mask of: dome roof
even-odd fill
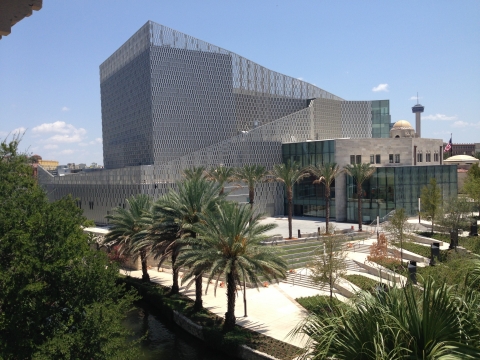
[[[462,162],[479,162],[479,159],[476,158],[468,155],[454,155],[456,156],[448,157],[450,158],[444,160],[444,162],[449,162],[453,163]]]
[[[409,122],[405,120],[399,120],[394,124],[392,129],[409,129],[413,130],[413,128]]]

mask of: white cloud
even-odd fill
[[[389,85],[387,84],[379,84],[379,85],[373,88],[372,89],[373,92],[380,92],[382,91],[387,92],[390,90],[388,89]]]
[[[457,116],[456,115],[452,116],[448,116],[444,114],[433,114],[435,115],[422,116],[421,119],[424,120],[443,121],[447,121],[456,120],[457,118]]]
[[[466,122],[462,121],[455,121],[452,125],[452,127],[461,128],[469,126],[470,124]]]
[[[48,144],[44,146],[44,149],[57,149],[58,147],[58,145],[52,144]]]
[[[52,133],[56,134],[45,140],[47,142],[66,143],[70,143],[81,142],[84,138],[86,134],[86,130],[83,128],[76,128],[72,125],[66,123],[62,121],[57,121],[53,123],[45,123],[35,127],[31,130],[35,134],[45,134]]]
[[[471,127],[480,128],[480,122],[475,124],[476,123],[470,123],[462,121],[455,121],[452,125],[452,127],[458,128],[462,128]]]
[[[70,149],[66,149],[64,150],[63,150],[59,153],[62,154],[68,155],[74,153],[74,151]]]
[[[65,112],[70,110],[70,108],[66,107],[65,105],[64,108],[63,106],[61,110]]]

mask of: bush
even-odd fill
[[[378,282],[370,278],[361,275],[357,275],[355,274],[353,275],[348,275],[344,276],[344,278],[360,288],[362,290],[367,291],[374,294],[375,290],[374,289]]]
[[[307,310],[312,313],[319,314],[327,312],[331,312],[332,306],[344,306],[344,303],[339,300],[333,297],[331,303],[329,296],[315,295],[317,296],[305,297],[297,298],[296,301]]]

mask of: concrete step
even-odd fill
[[[367,273],[369,272],[364,268],[359,265],[354,261],[350,259],[347,259],[345,260],[346,264],[346,270],[351,271]]]
[[[310,276],[305,274],[299,273],[289,273],[286,279],[281,282],[287,283],[294,286],[299,286],[311,288],[319,290],[328,291],[329,291],[329,288],[327,284],[316,284],[312,281]]]

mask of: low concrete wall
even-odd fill
[[[353,260],[355,263],[364,268],[372,275],[380,277],[384,279],[398,283],[402,280],[401,276],[379,265],[372,265],[368,263],[362,263],[358,261],[354,260]]]
[[[205,340],[203,334],[203,328],[178,312],[178,311],[174,310],[173,313],[173,319],[176,324],[184,330],[199,339],[203,341]]]
[[[403,256],[403,259],[410,260],[418,262],[427,262],[425,258],[424,257],[413,253],[404,249],[402,252]],[[393,249],[389,248],[388,251],[393,254],[400,253],[400,249],[398,248]]]
[[[338,293],[348,298],[350,298],[354,296],[357,292],[361,290],[359,287],[348,281],[344,280],[335,284],[335,289],[337,289]]]
[[[441,247],[442,245],[443,247],[443,242],[438,240],[426,237],[421,236],[416,234],[412,234],[413,240],[415,242],[426,244],[428,244],[430,245],[434,243],[439,243]]]
[[[185,316],[174,310],[173,321],[174,319],[175,324],[190,334],[203,341],[205,341],[203,334],[203,327],[193,322]],[[252,349],[245,345],[240,345],[235,355],[237,357],[244,360],[280,360],[277,358],[272,356],[256,350]]]

